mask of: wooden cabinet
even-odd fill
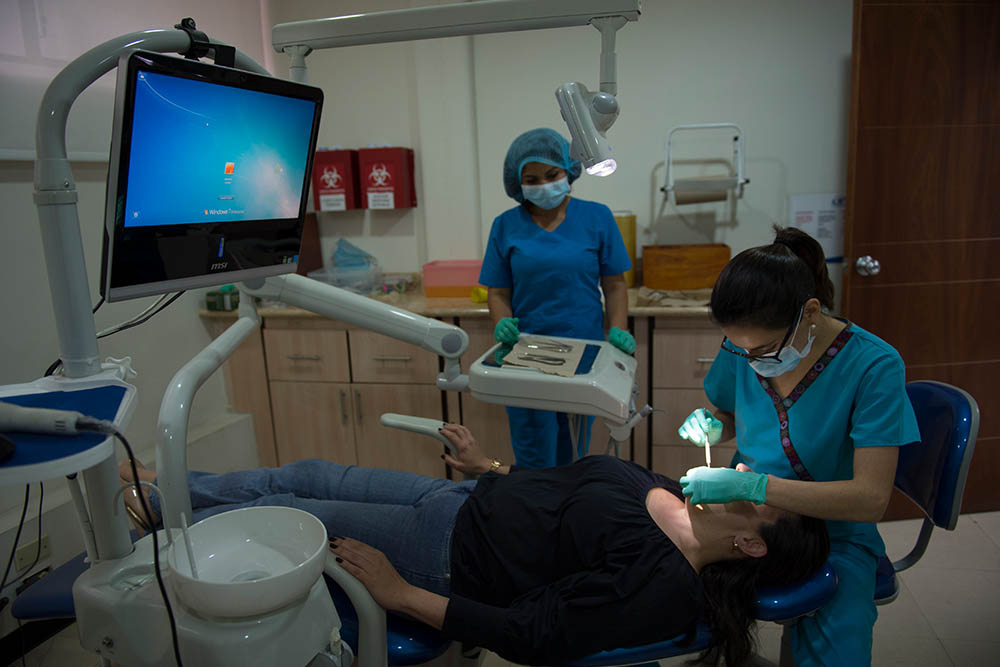
[[[382,426],[380,415],[391,412],[443,419],[441,393],[434,385],[438,370],[438,358],[424,349],[364,330],[350,329],[335,321],[312,318],[267,318],[264,325],[263,337],[278,465],[306,458],[324,458],[342,463],[404,470],[442,478],[446,468],[440,456],[444,448],[435,440]]]
[[[706,316],[681,318],[656,317],[652,334],[652,405],[658,409],[651,417],[651,470],[677,479],[690,468],[705,463],[704,451],[679,437],[677,429],[689,413],[698,407],[709,407],[703,388],[703,381],[719,349],[722,335]],[[727,465],[735,451],[735,441],[712,447],[713,466]]]

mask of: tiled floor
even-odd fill
[[[919,563],[902,575],[902,591],[894,603],[880,608],[874,636],[873,663],[874,667],[977,667],[1000,664],[1000,512],[962,515],[955,532],[935,530],[927,552]],[[100,662],[79,647],[75,625],[28,654],[26,664],[32,667],[93,667]],[[916,520],[880,524],[891,558],[898,558],[905,554],[915,541],[920,526]],[[777,663],[780,643],[780,627],[767,623],[760,630],[761,658]],[[508,667],[509,663],[491,653],[484,663],[484,667]],[[660,663],[665,666],[681,666],[687,658],[674,658]]]

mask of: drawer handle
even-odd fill
[[[361,400],[360,391],[355,390],[355,401],[356,417],[358,426],[362,425],[362,419]]]
[[[377,361],[411,361],[413,356],[409,355],[376,355],[372,358]]]
[[[340,390],[340,399],[342,418],[342,425],[346,426],[348,422],[347,404],[347,394],[346,390]]]
[[[714,357],[698,357],[695,359],[696,363],[713,363],[715,359]]]
[[[302,360],[319,361],[321,358],[321,356],[317,354],[287,354],[287,358],[291,360]]]

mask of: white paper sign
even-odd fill
[[[790,196],[789,225],[803,230],[818,241],[823,248],[827,261],[843,261],[843,249],[845,197],[839,194],[802,194]]]
[[[320,195],[320,211],[346,211],[346,195],[342,194],[330,194],[328,195]]]
[[[368,191],[368,209],[391,209],[395,208],[394,197],[394,191],[387,191],[378,192]]]

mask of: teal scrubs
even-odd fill
[[[920,441],[916,419],[905,390],[904,362],[893,347],[855,324],[848,325],[795,389],[783,400],[774,392],[766,378],[757,375],[743,358],[720,350],[704,382],[707,398],[717,408],[734,414],[738,449],[732,465],[742,462],[754,470],[789,479],[833,481],[852,479],[854,450],[863,447],[903,446]],[[834,600],[816,614],[799,621],[794,627],[793,643],[796,665],[866,665],[871,663],[872,628],[877,615],[873,601],[876,563],[886,550],[874,523],[827,521],[831,542],[831,562],[838,575],[838,589]]]
[[[568,203],[564,220],[552,231],[545,231],[533,221],[523,205],[508,209],[494,220],[484,258],[479,282],[486,287],[511,289],[512,316],[519,318],[518,327],[520,332],[604,341],[604,314],[600,281],[602,277],[622,274],[631,268],[631,263],[614,216],[608,207],[599,203],[572,198]],[[535,468],[569,464],[574,459],[569,424],[565,413],[507,407],[511,436],[517,466]],[[592,417],[583,418],[576,456],[582,458],[588,451]]]

